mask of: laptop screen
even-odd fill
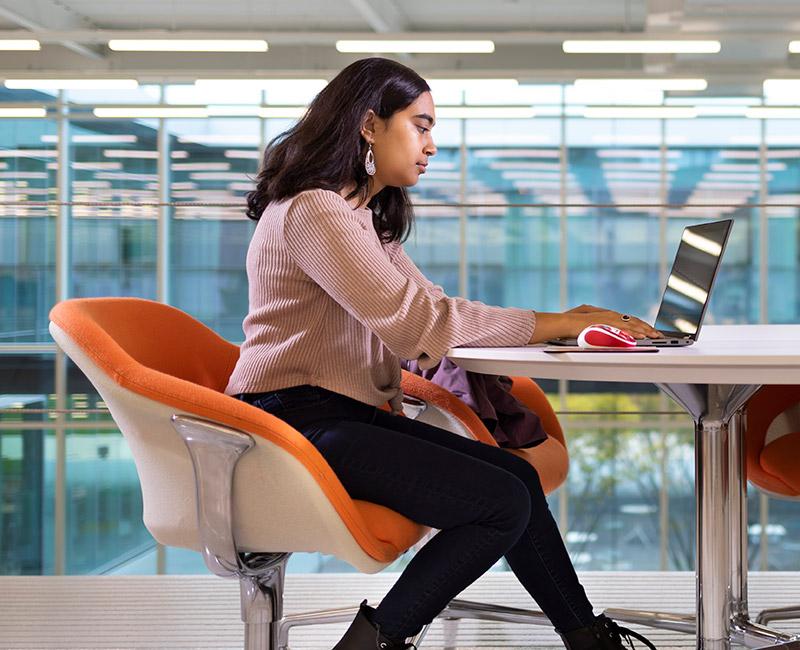
[[[732,224],[731,220],[720,221],[690,226],[684,229],[654,327],[663,333],[680,333],[695,338],[698,331],[708,303],[710,293]]]

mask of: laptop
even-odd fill
[[[662,333],[664,338],[656,339],[637,339],[637,346],[673,347],[691,345],[697,340],[713,286],[732,226],[733,221],[729,219],[689,226],[685,228],[670,272],[656,319],[653,327]],[[577,346],[576,338],[560,338],[546,341],[549,345]]]

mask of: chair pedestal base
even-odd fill
[[[235,468],[238,461],[255,444],[249,435],[219,424],[191,416],[175,414],[172,418],[173,426],[187,445],[193,464],[197,491],[198,519],[203,555],[208,570],[221,577],[237,577],[240,582],[242,620],[245,625],[245,650],[288,650],[288,635],[292,627],[304,625],[349,622],[357,615],[358,607],[343,608],[283,616],[283,595],[286,566],[290,553],[238,553],[233,533],[232,487]],[[468,618],[519,623],[550,625],[549,619],[540,612],[453,599],[438,617],[448,620]],[[428,630],[427,625],[412,641],[418,647]]]

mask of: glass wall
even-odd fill
[[[290,118],[257,116],[260,109],[307,101],[310,90],[266,90],[234,100],[252,106],[250,112],[217,107],[221,115],[203,119],[97,119],[91,107],[122,100],[96,93],[71,94],[65,118],[0,119],[0,513],[0,572],[28,574],[111,572],[203,572],[199,555],[175,549],[158,549],[141,523],[141,498],[131,455],[98,395],[78,370],[60,356],[47,332],[49,307],[61,297],[124,295],[167,301],[196,317],[233,342],[242,341],[241,322],[248,308],[244,259],[254,223],[244,217],[244,195],[252,188],[264,144],[294,123]],[[800,307],[799,123],[710,117],[687,120],[589,119],[550,87],[534,119],[440,119],[433,133],[440,150],[412,194],[418,222],[405,248],[429,278],[450,293],[493,304],[556,311],[587,302],[652,318],[684,224],[730,216],[736,222],[707,318],[707,323],[798,322]],[[694,530],[693,441],[689,420],[650,385],[543,381],[566,430],[572,461],[568,482],[549,498],[577,567],[602,570],[692,569]],[[800,536],[796,504],[764,497],[751,489],[751,563],[754,568],[794,570],[800,567],[794,548]],[[143,87],[126,104],[213,102],[192,86]],[[300,554],[291,560],[294,571],[339,571],[348,568],[334,558]],[[55,97],[29,95],[15,100],[53,102]],[[685,204],[714,203],[712,208],[689,207]]]

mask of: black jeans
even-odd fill
[[[383,634],[398,639],[413,636],[463,590],[504,555],[514,574],[561,633],[593,624],[593,609],[576,575],[546,501],[537,471],[526,461],[502,449],[462,437],[448,431],[390,413],[323,388],[304,385],[261,394],[245,394],[238,397],[279,417],[301,432],[323,455],[351,497],[386,506],[421,524],[441,530],[420,549],[379,605],[375,616]]]

